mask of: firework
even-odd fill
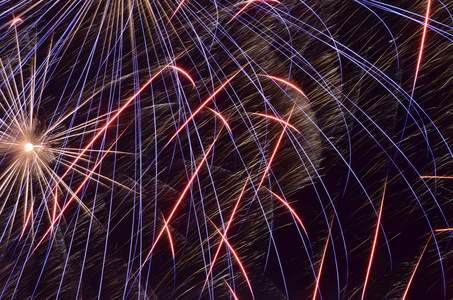
[[[451,296],[450,200],[451,158],[448,120],[451,108],[451,8],[445,3],[403,1],[396,6],[376,1],[174,1],[18,1],[1,4],[1,79],[0,167],[2,298],[215,299],[371,299],[424,297],[445,298]]]

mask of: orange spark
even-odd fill
[[[453,228],[446,228],[442,229],[436,229],[435,232],[444,232],[453,231]]]
[[[421,179],[453,179],[453,177],[451,176],[433,176],[428,175],[426,176],[420,176]]]
[[[413,279],[415,275],[415,273],[419,265],[425,251],[426,250],[430,240],[432,236],[433,235],[430,235],[428,240],[422,252],[416,265],[409,281],[404,294],[402,298],[402,300],[405,300],[406,297],[411,284]]]
[[[192,83],[194,89],[196,87],[195,84],[194,80],[191,77],[188,73],[189,72],[187,72],[181,68],[176,66],[171,65],[168,67],[176,70],[181,73],[186,77],[188,78],[191,83]]]
[[[383,203],[384,201],[388,177],[387,177],[384,184],[384,188],[382,197],[381,204],[378,217],[374,239],[372,250],[371,252],[368,266],[365,280],[362,293],[361,299],[363,300],[364,298],[365,293],[369,277],[374,256],[375,249],[376,247],[379,230],[379,225],[380,227],[382,213],[383,207]]]

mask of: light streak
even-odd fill
[[[176,66],[170,65],[167,67],[174,69],[179,72],[182,73],[192,84],[194,89],[195,87],[196,89],[196,86],[194,81],[188,73],[189,72],[187,72],[181,68]]]
[[[445,228],[441,229],[436,229],[435,232],[449,232],[453,231],[453,228]]]
[[[424,176],[420,176],[420,178],[425,179],[453,179],[453,177],[451,176],[433,176],[428,175]]]
[[[321,277],[325,259],[325,257],[327,250],[329,242],[331,236],[331,232],[335,215],[332,218],[331,225],[330,223],[329,232],[326,241],[323,253],[320,264],[318,272],[316,279],[316,282],[312,299],[315,300],[317,296],[318,291],[321,292],[319,288],[319,285]]]
[[[308,236],[307,230],[306,229],[300,217],[299,216],[286,200],[272,191],[266,187],[267,190],[283,204],[290,212],[301,226],[306,236]]]
[[[240,194],[236,202],[232,212],[230,218],[224,231],[224,235],[226,238],[229,229],[233,221],[234,217],[244,193],[247,183],[250,179],[249,175],[244,184]],[[210,264],[210,267],[208,273],[207,273],[205,281],[202,288],[201,292],[202,294],[209,280],[209,278],[213,270],[213,268],[216,262],[221,249],[223,245],[223,239],[221,239],[218,246],[215,254]]]
[[[239,14],[240,14],[254,2],[272,2],[281,3],[277,0],[247,0],[249,1],[245,1],[245,5],[226,23],[229,24],[231,22],[235,19],[236,19]]]
[[[178,129],[173,135],[164,147],[164,148],[170,144],[179,134],[195,116],[210,102],[212,101],[217,94],[225,88],[225,86],[229,84],[229,83],[246,67],[244,66],[229,78],[205,100],[191,115]]]
[[[168,226],[168,222],[165,219],[163,215],[164,214],[161,214],[164,222],[164,227],[166,230],[169,240],[169,242],[172,254],[173,259],[175,259],[175,254],[174,245],[172,237],[171,232]]]
[[[423,51],[425,46],[425,42],[426,38],[429,19],[430,13],[431,4],[431,0],[428,0],[427,3],[426,13],[424,23],[422,37],[417,63],[414,79],[413,85],[411,93],[411,98],[413,98],[417,81],[422,59]]]
[[[408,292],[414,277],[418,267],[424,254],[426,250],[430,240],[432,236],[433,235],[430,235],[426,244],[423,250],[415,267],[410,278],[404,293],[402,299],[403,300],[405,300],[407,296]]]
[[[268,75],[262,74],[258,74],[265,77],[267,77],[276,81],[284,84],[292,88],[298,92],[300,94],[307,99],[309,99],[308,98],[304,92],[298,87],[294,84],[286,80],[279,77]]]
[[[379,230],[380,229],[381,219],[384,201],[387,184],[387,177],[385,181],[384,186],[381,203],[378,218],[376,225],[375,235],[374,238],[372,249],[370,256],[366,275],[365,280],[363,287],[361,299],[363,300],[365,295],[367,285],[370,273],[373,260],[377,242]]]
[[[206,216],[211,223],[215,228],[219,234],[222,238],[222,239],[225,243],[235,258],[243,274],[249,288],[252,298],[253,299],[255,299],[252,287],[248,276],[244,266],[241,261],[238,255],[225,236],[219,229],[212,221],[209,217]]]
[[[212,112],[218,117],[219,117],[224,124],[228,131],[231,133],[231,129],[227,121],[224,116],[223,116],[218,112],[215,110],[208,107],[208,109]]]
[[[285,125],[299,133],[301,132],[295,127],[291,124],[287,122],[286,121],[271,115],[260,113],[251,113],[257,115],[264,117],[268,119],[271,119],[279,122]]]
[[[20,17],[16,17],[16,19],[15,17],[11,23],[10,28],[14,27],[15,26],[23,21]]]
[[[153,243],[138,272],[140,273],[144,266],[151,256],[157,244],[165,231],[166,226],[170,223],[186,194],[189,190],[202,167],[206,160],[208,156],[214,147],[215,143],[220,135],[221,131],[220,131],[216,138],[210,146],[206,151],[202,159],[199,163],[195,171],[183,190],[180,196],[176,202],[166,221],[166,225],[160,231]]]
[[[236,295],[233,289],[232,288],[224,278],[224,281],[228,287],[231,293],[231,294],[235,300],[239,300],[239,299]]]

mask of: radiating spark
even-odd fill
[[[54,231],[54,227],[58,221],[63,215],[65,211],[69,206],[73,200],[77,198],[77,194],[82,190],[85,185],[90,179],[95,172],[95,171],[101,164],[103,160],[110,152],[109,152],[115,145],[125,132],[124,130],[121,135],[119,135],[109,148],[93,167],[90,171],[85,177],[83,181],[82,181],[77,189],[73,191],[68,188],[69,193],[70,192],[71,196],[66,202],[66,203],[60,211],[59,215],[55,218],[53,220],[50,225],[48,230],[45,233],[29,255],[27,259],[31,257],[31,256],[47,237],[50,233]],[[79,204],[90,214],[90,210],[79,200]],[[59,183],[63,182],[61,176],[58,181]],[[65,174],[69,173],[67,171]],[[80,155],[78,158],[80,159]]]
[[[59,179],[58,183],[60,183],[67,174],[72,170],[73,170],[76,164],[94,143],[121,114],[142,92],[147,87],[151,84],[151,82],[173,63],[177,58],[176,56],[173,61],[168,64],[161,69],[153,76],[131,97],[124,103],[121,107],[98,132],[85,147],[73,161],[66,171]],[[104,158],[109,152],[107,150],[102,159],[101,158],[81,183],[78,188],[69,199],[61,210],[58,216],[51,225],[47,232],[46,232],[32,252],[33,253],[36,249],[45,239],[50,232],[53,231],[53,227],[55,224],[61,217],[66,209],[70,205],[76,194],[82,189],[86,182],[90,179],[94,172],[99,166]],[[109,150],[117,143],[114,142]]]

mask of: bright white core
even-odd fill
[[[34,149],[34,145],[30,143],[26,143],[25,146],[25,152],[29,152],[33,150]]]

